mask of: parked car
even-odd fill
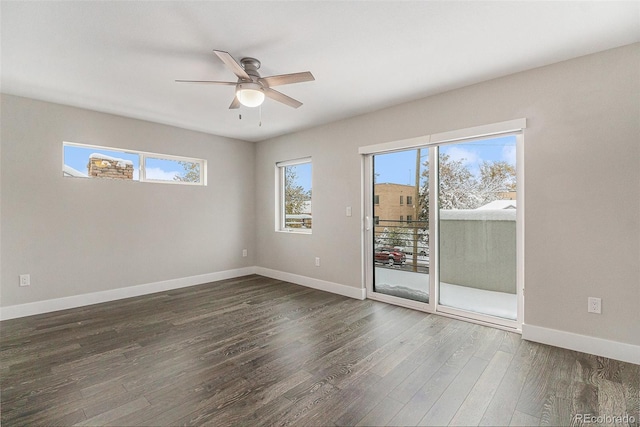
[[[405,254],[410,256],[413,255],[413,247],[411,246],[408,246],[404,247],[395,247],[395,249],[400,250],[405,253]],[[418,255],[421,256],[427,256],[428,254],[428,249],[424,247],[418,246]]]
[[[377,247],[374,252],[374,258],[376,262],[382,263],[390,265],[403,265],[406,260],[406,256],[404,252],[396,248],[388,247]]]

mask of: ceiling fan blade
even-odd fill
[[[232,102],[229,107],[229,109],[236,109],[240,108],[241,105],[239,100],[238,100],[237,96],[234,96],[234,98]]]
[[[233,73],[241,79],[250,81],[251,77],[247,74],[243,67],[227,52],[224,51],[214,50],[214,52],[225,64]]]
[[[264,92],[266,96],[274,100],[295,108],[297,108],[304,104],[284,94],[273,89],[268,88],[264,88]]]
[[[314,81],[315,79],[311,72],[303,72],[288,74],[278,75],[261,78],[259,81],[266,82],[269,87],[310,81]]]
[[[210,81],[190,80],[175,80],[175,82],[184,83],[208,84],[227,85],[237,85],[237,82],[233,82],[215,81]]]

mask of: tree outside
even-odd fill
[[[186,182],[200,182],[200,164],[198,163],[183,161],[178,162],[183,168],[185,172],[181,175],[176,175],[174,178],[175,181]]]
[[[310,228],[310,218],[291,218],[290,216],[296,215],[309,214],[306,210],[306,203],[311,201],[311,189],[306,190],[301,183],[296,169],[299,165],[294,166],[288,166],[284,168],[284,205],[286,224],[284,225],[288,228]]]
[[[401,247],[403,248],[409,246],[412,242],[413,235],[411,230],[405,228],[397,227],[393,227],[391,228],[385,227],[382,233],[377,236],[377,242],[386,246],[395,247]]]
[[[474,175],[465,164],[465,159],[453,160],[448,154],[440,153],[439,158],[439,176],[440,192],[439,197],[440,209],[474,209],[501,198],[501,194],[516,191],[516,171],[514,166],[504,161],[483,161],[479,169],[479,176]],[[424,221],[428,230],[429,192],[429,161],[423,162],[422,183],[419,194],[420,207],[419,220]]]
[[[285,214],[300,214],[304,212],[304,206],[306,202],[311,200],[311,189],[306,191],[298,182],[298,176],[294,167],[286,167],[284,172],[285,174],[284,190],[285,196]]]

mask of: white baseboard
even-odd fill
[[[522,324],[522,338],[527,340],[591,354],[640,365],[640,346],[583,335],[531,325]]]
[[[249,275],[255,274],[255,266],[236,269],[174,279],[115,289],[78,295],[10,306],[0,308],[0,320],[5,320],[73,308],[138,296],[197,285]]]
[[[269,269],[262,267],[256,267],[255,274],[280,280],[328,292],[333,293],[360,300],[364,300],[366,296],[366,290],[362,288],[357,288],[332,282],[312,278],[305,276]]]

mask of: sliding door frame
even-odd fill
[[[376,292],[373,288],[375,263],[373,257],[374,237],[374,227],[372,214],[374,186],[372,177],[373,165],[373,156],[376,154],[385,154],[397,151],[404,151],[404,149],[396,149],[394,150],[367,154],[362,156],[363,202],[363,211],[365,214],[363,221],[363,237],[362,242],[364,250],[362,251],[363,257],[363,280],[365,285],[367,298],[383,302],[431,313],[434,312],[433,300],[431,290],[429,297],[429,303],[422,302]],[[431,289],[431,282],[428,287]]]
[[[526,118],[507,121],[420,137],[360,147],[359,152],[362,156],[362,232],[362,278],[367,298],[400,306],[460,319],[516,332],[521,332],[524,316],[524,147],[524,130],[526,126]],[[437,202],[439,193],[438,162],[432,160],[438,158],[439,146],[508,135],[515,135],[516,139],[516,273],[517,317],[515,321],[439,305],[439,263],[440,259],[439,209],[430,210],[429,229],[430,239],[429,243],[430,265],[435,266],[429,270],[429,303],[425,303],[379,293],[374,290],[373,228],[372,208],[373,204],[373,155],[383,154],[420,148],[429,150],[429,164],[430,206],[438,206]]]

